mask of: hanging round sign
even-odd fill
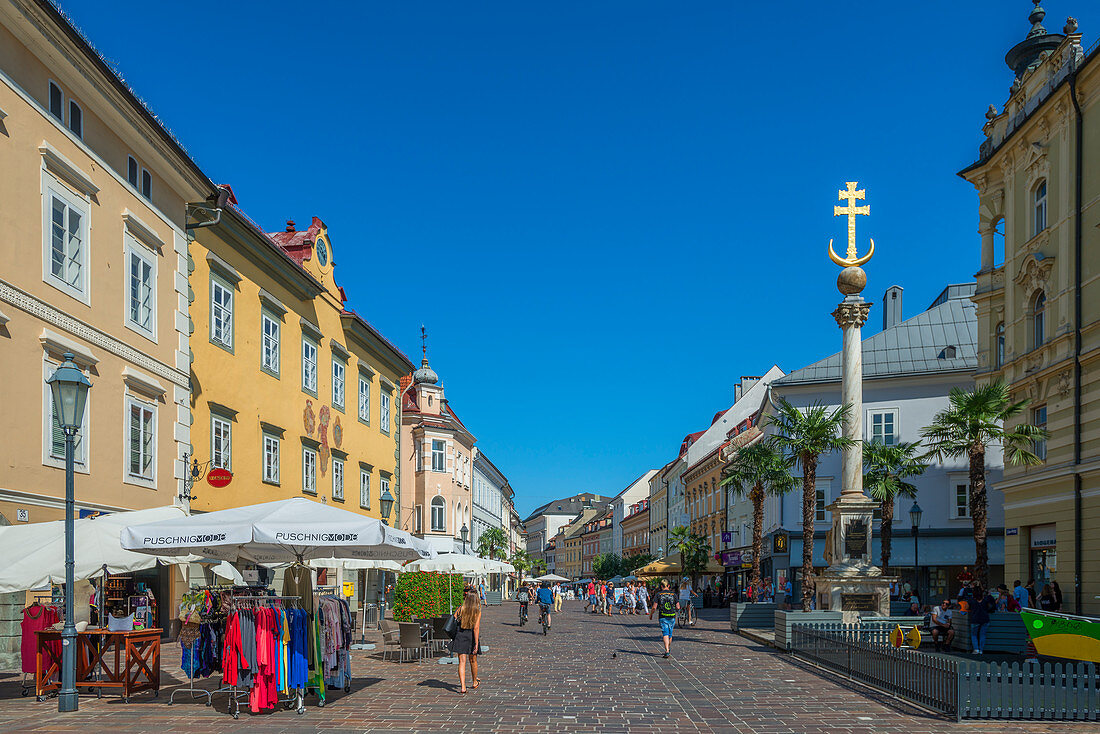
[[[216,488],[221,488],[227,486],[232,481],[232,472],[223,468],[214,468],[207,474],[207,482],[212,486]]]

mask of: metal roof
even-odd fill
[[[948,288],[932,308],[862,341],[862,365],[864,379],[975,370],[977,364],[977,324],[975,304],[969,300],[967,289]],[[775,386],[841,381],[841,356],[839,352],[776,380]],[[955,357],[950,356],[948,347],[955,347]]]

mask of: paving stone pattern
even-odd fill
[[[167,707],[168,693],[181,682],[178,645],[166,646],[162,672],[168,682],[158,698],[143,693],[126,705],[116,697],[81,696],[79,713],[59,715],[54,698],[41,702],[19,696],[18,676],[0,675],[0,732],[154,732],[158,734],[249,731],[277,732],[356,731],[416,732],[449,731],[518,733],[563,732],[645,733],[704,732],[819,732],[828,734],[966,732],[1065,732],[1098,731],[1097,726],[1060,723],[975,722],[958,724],[869,692],[729,632],[727,610],[705,610],[697,628],[677,632],[671,661],[662,659],[658,628],[645,617],[596,616],[581,612],[581,602],[568,602],[546,638],[532,622],[519,629],[515,604],[486,608],[481,633],[489,652],[481,657],[481,687],[459,696],[456,667],[427,660],[421,663],[382,662],[367,652],[353,652],[353,692],[335,694],[322,709],[310,698],[305,716],[283,709],[256,715],[243,711],[239,721],[227,716],[225,696],[216,698],[214,708],[186,700]]]

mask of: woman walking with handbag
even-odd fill
[[[479,594],[475,591],[471,591],[466,594],[463,604],[454,614],[459,628],[451,643],[451,653],[458,656],[458,670],[461,694],[467,694],[466,677],[466,664],[469,659],[473,683],[470,689],[475,689],[479,686],[477,654],[480,648],[480,626],[481,608]]]

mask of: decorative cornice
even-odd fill
[[[1045,256],[1038,253],[1028,257],[1013,280],[1024,289],[1025,294],[1029,295],[1038,290],[1046,290],[1052,271],[1055,260],[1053,256]]]
[[[93,345],[97,346],[153,374],[184,388],[189,388],[189,378],[185,372],[178,370],[95,328],[3,280],[0,280],[0,301],[6,302],[35,317]]]
[[[866,322],[872,303],[860,300],[861,301],[846,301],[839,304],[832,314],[836,320],[840,328],[844,329],[850,327],[861,328]]]

